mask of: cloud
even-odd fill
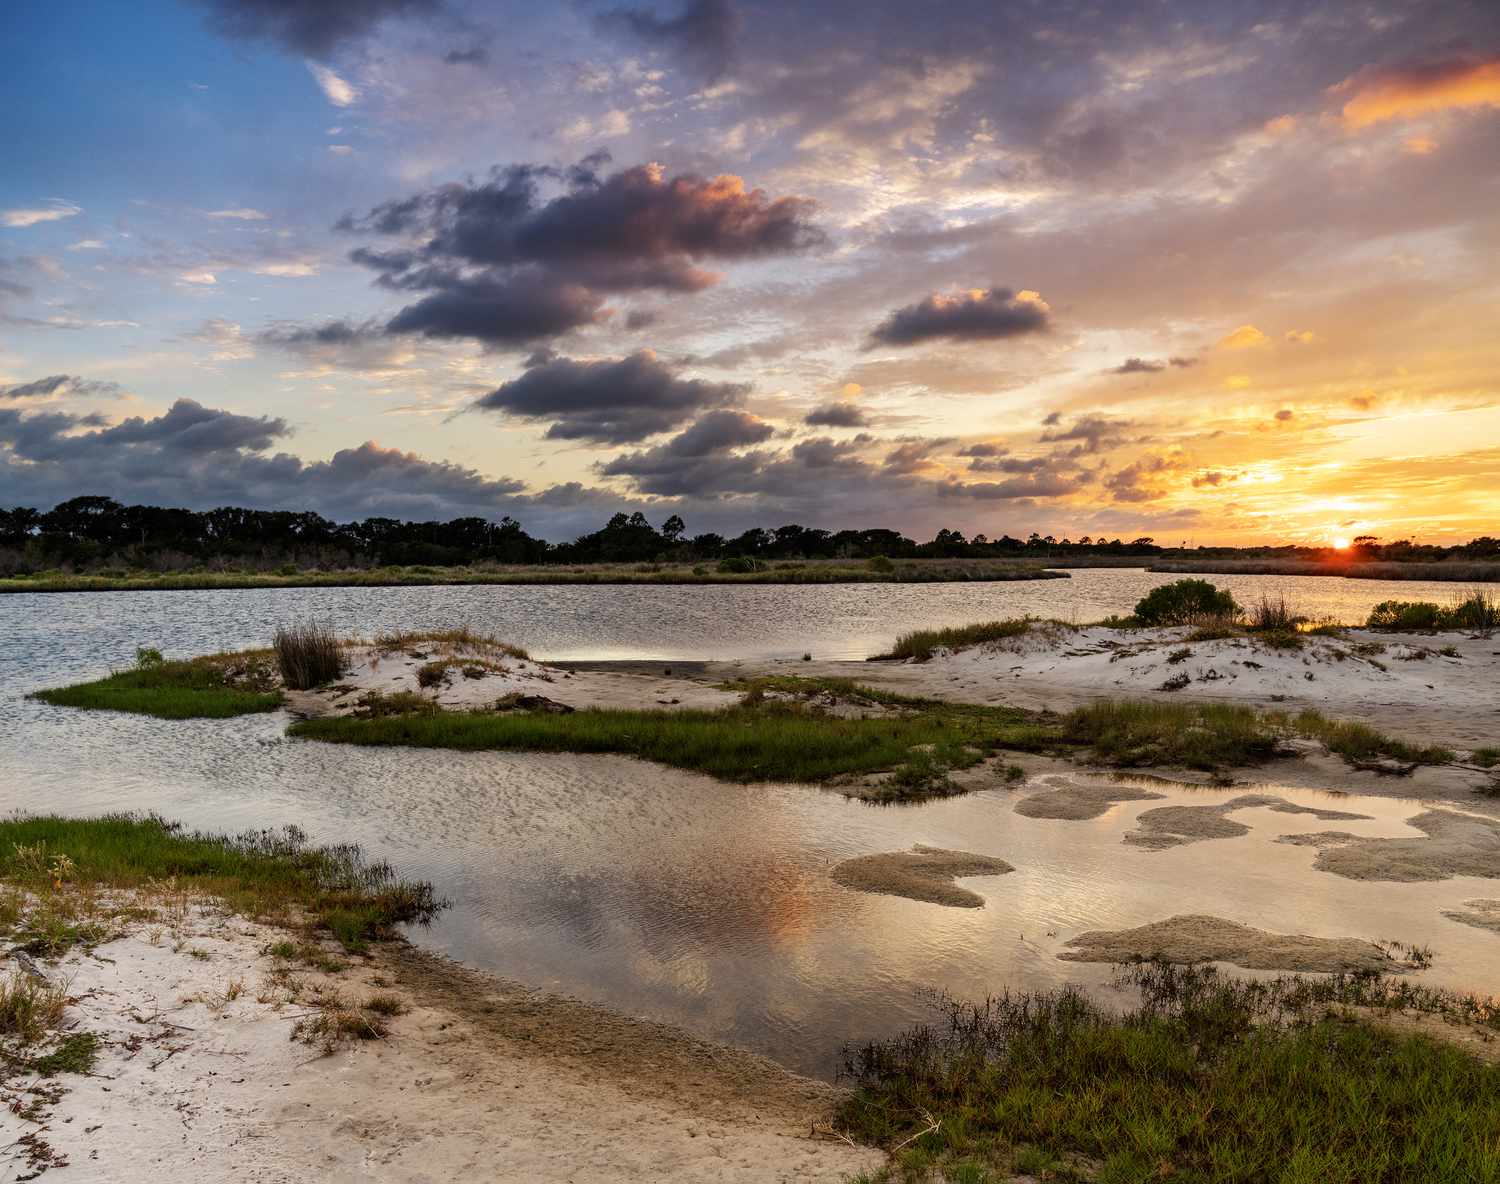
[[[1283,337],[1288,344],[1312,344],[1316,339],[1316,334],[1310,330],[1288,330]]]
[[[750,477],[761,469],[766,454],[731,455],[735,449],[764,442],[775,433],[771,424],[739,410],[721,409],[706,413],[682,433],[651,449],[621,455],[598,467],[602,476],[628,476],[640,491],[659,496],[681,496],[707,492]]]
[[[551,421],[546,436],[556,439],[582,439],[614,444],[635,442],[678,426],[702,410],[737,403],[749,388],[741,385],[680,378],[649,349],[622,358],[586,361],[542,355],[524,373],[471,404],[473,409],[498,411],[524,419]]]
[[[938,339],[961,341],[1002,339],[1042,331],[1049,327],[1051,309],[1035,291],[1014,292],[1003,286],[951,294],[934,294],[890,314],[871,334],[871,344],[907,345]]]
[[[487,63],[489,59],[489,52],[484,46],[475,46],[467,49],[457,49],[451,50],[444,55],[443,61],[449,65],[479,65]]]
[[[1355,130],[1386,121],[1417,117],[1443,111],[1500,107],[1500,58],[1481,59],[1462,57],[1424,63],[1386,68],[1367,67],[1332,87],[1329,93],[1344,99],[1340,114],[1345,125]]]
[[[61,395],[114,397],[120,393],[119,384],[110,381],[92,380],[69,374],[56,374],[27,382],[0,387],[0,399],[45,399]]]
[[[1161,361],[1147,360],[1133,356],[1117,366],[1112,368],[1107,372],[1117,374],[1152,373],[1164,370],[1167,364]]]
[[[598,492],[573,485],[526,496],[520,480],[487,477],[473,469],[368,442],[335,452],[327,461],[307,461],[269,448],[290,433],[284,420],[243,416],[182,399],[156,419],[131,419],[111,428],[98,417],[0,409],[0,505],[48,505],[87,492],[136,503],[204,509],[224,505],[269,509],[314,510],[339,520],[378,515],[419,520],[469,515],[492,518],[548,505],[555,513],[582,506],[586,517],[597,516]]]
[[[1052,473],[1042,473],[1012,478],[1001,482],[965,482],[954,480],[942,482],[935,487],[940,498],[969,498],[979,500],[1005,500],[1058,497],[1073,493],[1083,487],[1084,481],[1074,476]]]
[[[736,38],[740,30],[740,17],[728,0],[689,0],[676,18],[663,19],[652,11],[633,8],[612,10],[598,17],[601,27],[608,31],[619,30],[653,47],[661,47],[682,57],[709,82],[716,82],[732,67]]]
[[[1114,501],[1124,503],[1137,503],[1158,500],[1168,495],[1169,490],[1161,484],[1161,478],[1166,474],[1180,470],[1185,462],[1174,454],[1144,457],[1105,477],[1102,483],[1110,492]]]
[[[270,219],[270,215],[257,209],[245,207],[238,208],[228,208],[211,211],[205,211],[205,216],[210,218],[246,221],[265,221]]]
[[[220,318],[205,320],[197,331],[189,335],[190,339],[211,346],[211,359],[217,361],[243,360],[254,356],[253,345],[243,334],[240,324]]]
[[[210,12],[211,22],[221,34],[234,38],[271,41],[289,52],[324,59],[343,43],[363,39],[386,19],[398,16],[425,16],[441,11],[441,0],[199,0]]]
[[[1289,409],[1280,409],[1275,414],[1274,418],[1279,422],[1288,422],[1294,418],[1294,412]]]
[[[313,77],[329,102],[334,106],[342,108],[352,105],[359,98],[359,91],[333,70],[317,62],[309,60],[306,64]]]
[[[1269,341],[1269,337],[1254,325],[1246,324],[1238,327],[1218,342],[1215,348],[1232,350],[1250,348],[1262,345]]]
[[[104,249],[105,245],[102,240],[94,239],[82,239],[68,245],[67,250],[72,251],[95,250]]]
[[[868,419],[863,409],[850,401],[838,401],[821,404],[809,411],[802,422],[811,426],[838,427],[847,428],[862,427],[868,425]]]
[[[688,174],[668,178],[659,165],[639,165],[602,178],[598,172],[608,155],[596,154],[565,170],[528,164],[494,169],[484,183],[456,183],[376,206],[364,218],[341,218],[339,229],[401,238],[403,245],[388,251],[357,247],[350,258],[378,273],[377,284],[391,290],[430,293],[392,318],[388,331],[471,338],[493,345],[524,344],[605,320],[604,301],[609,293],[657,290],[694,293],[718,283],[720,277],[697,266],[702,261],[751,259],[797,252],[822,240],[811,220],[813,202],[793,196],[773,199],[730,174],[710,179]],[[540,195],[543,181],[561,185],[563,192],[546,200]]]
[[[1129,421],[1114,420],[1095,414],[1088,414],[1075,419],[1069,427],[1061,431],[1043,433],[1040,437],[1041,442],[1056,442],[1079,441],[1078,449],[1080,453],[1094,454],[1124,442],[1124,432],[1132,426]],[[1046,422],[1056,424],[1056,420],[1049,416]]]
[[[16,208],[0,210],[0,225],[13,228],[22,228],[72,217],[82,213],[81,207],[58,199],[53,199],[44,207]]]

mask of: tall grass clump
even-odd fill
[[[1276,723],[1249,707],[1232,704],[1190,704],[1103,700],[1080,707],[1063,716],[1062,731],[1065,742],[1091,747],[1094,758],[1109,764],[1132,767],[1167,765],[1211,771],[1224,767],[1255,764],[1271,758],[1278,751],[1279,731]]]
[[[961,626],[913,631],[899,636],[890,651],[876,656],[873,660],[912,659],[919,661],[929,661],[938,649],[957,650],[1024,635],[1037,623],[1037,618],[1023,617]]]
[[[307,690],[326,684],[338,678],[344,671],[343,654],[337,638],[330,630],[318,625],[307,623],[278,628],[273,639],[273,647],[284,684],[290,689]]]
[[[1263,594],[1257,603],[1251,606],[1247,612],[1246,626],[1254,632],[1286,633],[1295,632],[1307,619],[1305,615],[1297,612],[1289,605],[1284,596],[1271,597]]]
[[[1188,578],[1162,585],[1154,589],[1138,602],[1133,615],[1142,625],[1153,626],[1189,625],[1233,621],[1239,617],[1241,610],[1230,592],[1219,589],[1207,580]]]
[[[1141,1001],[1122,1015],[1096,1004],[1076,988],[992,998],[978,1004],[947,1001],[940,1022],[845,1051],[843,1071],[857,1087],[838,1112],[837,1127],[855,1139],[893,1150],[896,1179],[988,1179],[1045,1166],[1043,1178],[1121,1184],[1160,1179],[1213,1184],[1494,1184],[1500,1181],[1500,1069],[1455,1046],[1420,1035],[1399,1034],[1350,1016],[1339,1004],[1357,1005],[1380,990],[1373,978],[1237,980],[1208,967],[1177,967],[1154,963],[1121,972],[1118,985],[1138,987]]]

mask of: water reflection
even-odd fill
[[[373,629],[466,619],[482,627],[503,627],[444,601],[449,592],[472,610],[498,591],[516,635],[542,649],[596,656],[614,646],[676,655],[732,647],[753,628],[733,615],[759,600],[796,594],[758,617],[763,645],[809,646],[799,623],[815,616],[829,647],[847,651],[919,622],[1058,609],[1000,599],[1070,592],[1061,580],[1039,585],[737,590],[716,630],[659,602],[648,612],[638,589],[570,589],[576,615],[591,596],[596,627],[619,630],[591,644],[582,619],[519,615],[514,589],[323,590],[317,595],[270,593],[0,598],[0,782],[5,807],[87,814],[113,809],[152,809],[192,825],[222,829],[296,822],[318,839],[356,839],[412,874],[431,878],[456,905],[420,941],[508,977],[578,995],[754,1048],[809,1072],[830,1073],[841,1042],[889,1032],[926,1014],[924,988],[966,995],[1076,981],[1102,988],[1108,968],[1057,960],[1063,942],[1085,930],[1132,928],[1176,913],[1203,912],[1277,931],[1424,941],[1438,950],[1430,981],[1485,988],[1500,974],[1500,938],[1440,916],[1466,900],[1498,895],[1495,882],[1472,878],[1426,883],[1363,883],[1312,870],[1313,849],[1275,843],[1276,836],[1327,828],[1327,822],[1258,808],[1235,812],[1248,835],[1149,852],[1122,843],[1141,811],[1170,804],[1215,804],[1248,791],[1153,788],[1165,798],[1120,803],[1086,822],[1026,817],[1014,812],[1015,792],[998,789],[909,809],[875,809],[806,787],[732,785],[614,757],[345,749],[286,741],[280,714],[225,721],[167,721],[51,708],[20,699],[14,688],[55,683],[116,661],[146,639],[183,652],[262,640],[286,614],[337,609],[339,628]],[[1009,875],[960,881],[987,898],[984,909],[955,909],[841,888],[827,874],[836,863],[860,854],[909,849],[915,843],[997,856],[1017,868]],[[1408,835],[1415,804],[1272,788],[1285,800],[1371,815],[1335,825],[1358,835]],[[1081,573],[1070,593],[1094,595],[1122,573]],[[646,590],[710,604],[720,589]]]

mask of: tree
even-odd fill
[[[670,543],[678,543],[685,530],[685,522],[679,515],[673,514],[662,524],[661,535]]]

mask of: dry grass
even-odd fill
[[[307,690],[334,681],[344,672],[344,657],[339,641],[332,631],[316,624],[308,623],[278,628],[273,639],[273,645],[284,684],[290,689]]]

